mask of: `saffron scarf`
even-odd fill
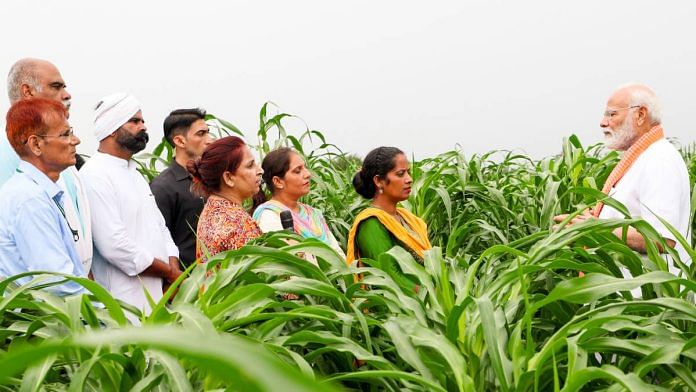
[[[298,234],[305,238],[315,238],[327,244],[331,245],[329,234],[330,230],[321,212],[303,203],[298,203],[299,212],[293,211],[283,204],[275,200],[270,200],[257,207],[253,214],[253,219],[258,220],[264,210],[269,210],[279,215],[283,211],[291,211],[293,218],[294,231]]]
[[[603,187],[602,192],[608,195],[611,190],[621,179],[626,173],[641,154],[656,142],[664,138],[664,132],[661,125],[656,125],[649,131],[640,137],[624,154],[607,179]],[[593,217],[599,217],[605,203],[598,202],[593,211]]]
[[[358,214],[349,233],[347,248],[347,264],[352,263],[359,255],[355,245],[356,234],[360,223],[371,217],[376,217],[385,228],[398,240],[422,258],[424,255],[424,251],[432,247],[428,239],[426,223],[421,219],[407,210],[402,208],[397,208],[397,212],[400,216],[417,236],[415,237],[390,214],[378,208],[370,207]]]

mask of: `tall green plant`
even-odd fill
[[[668,249],[661,236],[643,220],[594,220],[567,228],[552,226],[552,217],[560,212],[580,211],[605,196],[598,190],[619,158],[616,153],[606,153],[598,146],[584,147],[574,135],[564,141],[560,154],[537,161],[518,153],[500,151],[467,157],[458,149],[412,163],[413,193],[403,204],[427,221],[434,249],[426,254],[423,265],[398,246],[382,256],[396,259],[402,271],[420,283],[419,293],[402,291],[388,272],[366,266],[349,265],[327,245],[285,233],[268,234],[241,249],[215,255],[207,265],[194,265],[145,318],[135,309],[115,300],[93,281],[71,277],[93,293],[88,297],[57,298],[39,287],[53,286],[41,277],[18,287],[15,276],[0,282],[0,330],[5,341],[0,348],[0,383],[8,390],[101,390],[269,390],[281,385],[294,390],[331,390],[337,385],[350,390],[399,391],[696,390],[696,319],[694,267],[670,249],[681,275],[672,275],[656,244]],[[304,125],[297,133],[287,122],[294,117],[285,113],[271,114],[275,106],[267,102],[260,112],[256,149],[261,156],[279,146],[291,146],[301,153],[314,174],[314,186],[306,202],[324,211],[336,236],[344,242],[353,217],[366,203],[352,189],[351,181],[361,162],[326,141],[323,134]],[[630,226],[644,234],[650,247],[644,256],[634,252],[612,231]],[[163,143],[141,161],[143,174],[150,177],[171,159],[171,149]],[[243,133],[228,121],[208,116],[219,136]],[[692,257],[696,256],[689,238],[676,237]],[[301,255],[311,253],[317,256],[318,265],[309,264]],[[131,326],[125,314],[141,319],[142,327]],[[693,168],[693,153],[687,148],[682,153]],[[625,208],[610,198],[606,203],[625,213]],[[178,295],[167,302],[178,286]]]

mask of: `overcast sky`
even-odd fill
[[[48,59],[59,67],[74,98],[70,121],[83,142],[78,151],[91,155],[96,148],[91,121],[91,109],[102,96],[118,91],[132,92],[142,103],[153,147],[162,135],[162,119],[174,108],[201,106],[239,126],[255,141],[259,109],[266,100],[274,101],[283,111],[298,115],[342,149],[362,155],[378,145],[394,145],[422,157],[446,151],[458,144],[467,155],[497,149],[517,149],[538,157],[557,153],[563,137],[576,133],[586,145],[602,140],[598,125],[608,96],[617,85],[633,81],[651,85],[662,99],[666,133],[688,143],[695,141],[696,77],[696,2],[620,1],[377,1],[107,1],[0,1],[0,34],[2,38],[0,70],[5,76],[14,60],[28,56]],[[0,110],[4,114],[9,106],[6,98],[0,99]],[[6,91],[4,76],[0,85]]]

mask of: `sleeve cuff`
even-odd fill
[[[153,264],[154,256],[149,252],[140,252],[136,257],[134,261],[134,268],[135,268],[133,276],[141,273]]]
[[[169,244],[167,244],[167,255],[170,257],[174,257],[179,258],[179,251],[175,244],[171,243]]]

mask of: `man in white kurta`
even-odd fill
[[[101,284],[117,298],[133,305],[147,313],[150,308],[145,292],[147,291],[154,301],[160,300],[163,294],[163,281],[171,284],[181,273],[178,263],[178,250],[171,237],[147,183],[137,170],[137,165],[131,158],[133,154],[143,149],[148,139],[139,103],[131,95],[121,93],[105,97],[95,109],[95,133],[100,143],[99,151],[90,158],[80,171],[92,209],[92,225],[95,250],[92,269],[95,280]]]
[[[604,115],[600,124],[605,135],[605,143],[608,148],[624,152],[622,158],[612,172],[604,185],[603,191],[626,206],[632,218],[643,218],[662,236],[669,247],[676,249],[680,259],[685,265],[690,265],[691,261],[688,255],[675,236],[657,217],[661,218],[675,228],[682,237],[689,240],[690,194],[689,177],[685,163],[680,153],[665,137],[661,124],[661,111],[656,95],[651,89],[644,85],[632,84],[620,88],[612,94],[608,101]],[[574,218],[570,223],[574,224],[596,216],[601,219],[624,218],[623,214],[609,206],[600,203],[594,209]],[[640,253],[646,253],[646,240],[634,227],[628,227],[626,242],[629,247]],[[670,272],[678,276],[680,270],[666,253],[666,249],[659,249],[664,253]],[[623,238],[622,229],[617,229],[614,234]],[[563,221],[565,215],[556,217],[557,222]],[[629,272],[624,270],[624,277]]]
[[[644,219],[664,238],[673,244],[679,255],[682,262],[689,265],[690,261],[688,254],[672,232],[657,218],[659,217],[671,224],[688,241],[690,208],[689,183],[689,177],[683,158],[674,146],[667,140],[663,138],[646,149],[636,160],[620,181],[613,188],[609,195],[626,206],[632,217]],[[622,214],[608,206],[604,206],[598,218],[605,219],[624,218]],[[675,266],[671,258],[667,258],[671,272],[677,275],[679,271]]]

